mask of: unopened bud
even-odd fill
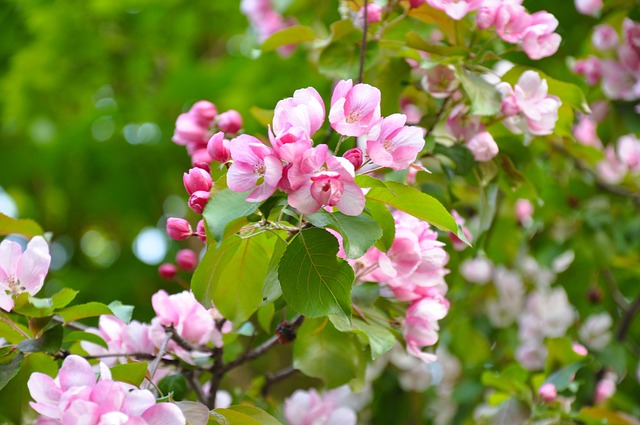
[[[204,220],[200,220],[197,225],[197,227],[196,232],[197,230],[196,236],[204,243],[206,243],[206,237],[205,224]]]
[[[213,160],[223,163],[227,162],[231,158],[230,153],[229,147],[228,145],[229,141],[224,138],[224,132],[220,131],[212,136],[209,141],[207,147],[208,153]]]
[[[177,269],[176,266],[170,263],[164,263],[159,266],[158,271],[159,274],[162,279],[169,281],[173,280],[177,273]]]
[[[210,192],[204,191],[199,190],[192,193],[188,201],[188,204],[191,209],[198,214],[202,214],[203,211],[207,203],[210,196]]]
[[[550,383],[544,383],[539,389],[539,394],[542,400],[546,402],[550,402],[556,399],[557,395],[557,390],[554,384]]]
[[[353,164],[355,170],[359,169],[362,166],[363,162],[363,158],[364,156],[362,150],[359,148],[352,148],[354,149],[350,149],[344,153],[343,157]]]
[[[189,112],[191,114],[195,117],[200,125],[204,127],[208,127],[211,122],[213,121],[217,114],[217,110],[216,106],[212,103],[206,100],[202,100],[195,103],[191,108]]]
[[[209,173],[201,168],[195,167],[190,169],[188,173],[183,173],[183,181],[185,188],[190,195],[197,191],[202,191],[209,192],[213,184],[212,179]]]
[[[242,128],[243,124],[242,118],[239,112],[234,110],[229,110],[219,115],[217,124],[219,129],[225,133],[229,133],[234,134],[238,132]]]
[[[193,250],[187,249],[181,249],[176,255],[176,264],[182,269],[189,272],[194,271],[198,263],[198,258],[196,254]]]
[[[183,240],[191,236],[193,232],[189,223],[187,220],[180,218],[176,218],[172,217],[167,219],[166,229],[167,233],[172,239],[177,240]]]

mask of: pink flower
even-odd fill
[[[605,159],[597,164],[597,171],[600,177],[607,183],[614,184],[621,182],[628,170],[624,163],[620,162],[612,146],[607,146],[605,150]]]
[[[498,35],[505,41],[512,43],[516,43],[521,40],[530,26],[532,21],[531,15],[528,14],[523,6],[519,4],[509,3],[503,3],[496,10],[494,26],[495,25]]]
[[[577,354],[581,356],[585,356],[588,355],[588,351],[587,348],[582,345],[578,343],[574,342],[573,344],[572,342],[572,350]]]
[[[412,163],[416,160],[417,155],[422,149],[425,143],[422,131],[419,127],[410,127],[404,126],[406,120],[406,116],[402,114],[394,114],[382,120],[372,128],[367,136],[367,152],[373,163],[380,166],[387,167],[398,170],[407,168]]]
[[[189,223],[186,219],[172,217],[167,219],[166,227],[166,231],[169,236],[170,237],[175,240],[183,240],[194,234]]]
[[[176,128],[172,140],[177,144],[190,146],[192,151],[199,146],[205,146],[208,139],[208,128],[210,124],[214,119],[217,113],[216,107],[213,103],[203,100],[195,103],[188,113],[181,114],[176,121]]]
[[[602,147],[601,141],[597,134],[597,123],[592,120],[589,116],[580,116],[578,123],[573,130],[573,134],[577,141],[584,145],[591,146],[598,148]]]
[[[194,212],[201,215],[210,197],[210,191],[200,191],[200,190],[191,194],[188,201],[188,205]]]
[[[472,153],[475,160],[479,162],[485,162],[490,160],[498,154],[499,150],[497,145],[490,133],[484,131],[475,135],[467,142],[466,146]]]
[[[209,141],[207,145],[207,151],[212,160],[220,162],[225,163],[230,160],[231,156],[229,146],[229,141],[225,139],[224,132],[220,131],[212,136]]]
[[[329,120],[333,129],[341,135],[359,137],[367,133],[370,129],[380,118],[380,105],[381,95],[380,90],[367,84],[359,84],[353,85],[352,80],[342,80],[336,86],[333,93],[331,101],[331,108],[329,114]]]
[[[383,7],[375,3],[368,3],[367,10],[367,23],[370,24],[380,22],[382,17]],[[364,28],[364,7],[361,7],[354,21],[354,25],[360,28]]]
[[[477,257],[475,258],[465,260],[460,266],[460,273],[468,282],[475,283],[482,285],[486,284],[491,280],[493,273],[493,265],[491,261],[484,257]]]
[[[625,18],[623,22],[623,29],[624,37],[626,44],[636,51],[637,54],[640,54],[640,22],[635,22],[628,18]]]
[[[555,385],[551,383],[545,383],[540,387],[538,392],[542,400],[546,402],[550,402],[556,399],[557,395],[557,391]]]
[[[580,75],[584,76],[588,84],[592,86],[598,83],[602,77],[602,64],[599,58],[591,56],[585,59],[578,60],[573,64],[572,71]]]
[[[593,16],[599,16],[600,12],[603,7],[603,0],[575,0],[575,6],[579,13],[586,15]]]
[[[231,142],[230,150],[233,163],[230,167],[227,174],[227,184],[230,189],[237,192],[244,192],[253,189],[247,198],[247,202],[260,202],[270,197],[275,191],[282,176],[282,163],[271,148],[266,146],[254,137],[247,135],[240,135]],[[259,180],[263,181],[255,187]]]
[[[284,413],[289,425],[355,425],[357,422],[357,417],[355,411],[351,408],[345,405],[345,398],[344,393],[349,391],[342,387],[320,395],[314,388],[307,391],[301,390],[296,390],[290,397],[285,400]]]
[[[530,200],[526,199],[517,199],[515,206],[515,213],[518,220],[521,224],[526,225],[530,224],[532,222],[532,218],[534,211],[533,205]]]
[[[456,76],[454,67],[450,65],[436,65],[423,71],[425,75],[421,80],[421,85],[425,91],[435,98],[440,99],[449,97],[459,86],[459,81]]]
[[[640,171],[640,140],[633,134],[629,134],[619,138],[617,142],[617,155],[621,163],[625,165],[631,172],[636,172]]]
[[[617,389],[616,381],[617,377],[615,373],[608,371],[603,378],[603,379],[598,382],[596,386],[595,399],[595,404],[601,404],[605,402],[614,395]]]
[[[592,38],[592,43],[596,49],[601,50],[607,50],[612,49],[618,46],[620,40],[616,31],[611,25],[605,24],[594,26]]]
[[[466,16],[470,12],[479,8],[482,4],[482,0],[426,0],[429,5],[435,9],[442,10],[450,17],[455,20],[460,20]]]
[[[361,167],[364,161],[364,154],[361,149],[356,147],[348,150],[343,154],[343,158],[347,159],[354,167],[355,171],[356,170]]]
[[[561,36],[554,32],[558,25],[558,20],[550,13],[543,11],[532,14],[530,25],[525,32],[522,42],[522,48],[529,58],[536,60],[550,56],[556,53],[559,47],[561,40]]]
[[[336,207],[342,212],[347,215],[357,216],[363,211],[365,199],[362,190],[354,181],[355,174],[353,166],[346,158],[339,158],[328,154],[328,145],[320,145],[306,151],[298,161],[294,162],[292,166],[288,171],[288,182],[290,186],[288,201],[290,205],[307,215],[316,212],[323,206]]]
[[[190,169],[188,173],[183,173],[183,181],[185,188],[190,195],[197,191],[204,191],[208,192],[211,188],[213,184],[212,179],[209,173],[201,168],[195,167]]]
[[[625,61],[605,60],[601,62],[602,84],[602,88],[606,96],[611,99],[631,101],[640,97],[640,76],[638,76],[633,68],[634,58],[634,54],[628,46],[621,46],[618,52],[628,55]]]
[[[93,333],[101,337],[108,345],[107,349],[99,345],[85,341],[81,342],[81,347],[91,355],[112,354],[121,354],[144,353],[152,355],[156,352],[156,348],[151,339],[151,330],[150,326],[134,320],[128,324],[114,316],[108,315],[102,315],[99,319],[98,329],[90,328],[88,332]],[[126,357],[117,357],[105,358],[104,362],[109,365],[114,365],[116,362],[127,363]]]
[[[217,123],[218,128],[224,133],[235,134],[242,129],[243,123],[242,117],[238,111],[234,110],[228,110],[218,116]]]
[[[43,285],[51,260],[48,244],[42,236],[35,236],[28,244],[26,249],[23,253],[21,246],[16,242],[5,239],[0,244],[0,308],[6,311],[11,311],[14,305],[13,297],[25,292],[34,295],[39,292]]]
[[[194,271],[198,263],[198,256],[193,250],[189,249],[182,249],[177,252],[176,257],[176,264],[182,269],[189,272]]]
[[[546,80],[541,79],[540,75],[534,71],[525,71],[520,77],[513,91],[514,101],[526,120],[528,130],[535,135],[546,135],[552,133],[558,118],[558,110],[561,104],[560,100],[554,96],[548,95],[548,88]]]
[[[442,297],[436,297],[432,298],[425,298],[415,302],[411,306],[406,312],[404,336],[407,343],[407,351],[411,354],[421,359],[426,362],[432,362],[436,360],[436,356],[434,354],[422,352],[422,348],[434,345],[438,339],[438,333],[439,327],[437,321],[443,319],[446,315],[448,311],[449,305],[448,301]]]

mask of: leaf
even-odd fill
[[[478,75],[461,67],[457,67],[456,72],[457,76],[460,81],[465,92],[470,100],[471,104],[470,114],[486,116],[496,115],[501,109],[501,100],[500,95],[496,87],[485,80]]]
[[[556,387],[557,391],[561,391],[568,387],[568,386],[572,381],[575,373],[585,365],[583,362],[576,362],[565,367],[555,372],[547,378],[546,383],[552,383]]]
[[[373,322],[368,323],[359,318],[353,318],[351,324],[341,318],[334,316],[328,316],[336,329],[342,332],[352,332],[363,337],[369,342],[371,357],[373,361],[393,348],[397,341],[394,335],[389,329],[378,323]]]
[[[600,423],[605,423],[608,425],[640,425],[640,421],[620,412],[615,412],[603,407],[597,406],[599,407],[583,407],[579,413],[577,419],[586,420],[590,420],[589,423],[591,423],[591,420],[596,420]]]
[[[268,267],[264,282],[262,293],[262,305],[270,304],[281,296],[282,292],[279,280],[278,279],[278,268],[280,260],[285,251],[287,244],[283,239],[277,237]]]
[[[34,339],[29,339],[21,341],[17,346],[17,349],[23,352],[37,352],[56,353],[60,347],[62,342],[63,331],[61,326],[55,326],[44,333],[41,337]]]
[[[107,305],[97,302],[89,302],[89,303],[72,306],[56,312],[65,320],[65,324],[85,318],[103,315],[112,315],[113,313]]]
[[[110,368],[113,380],[125,382],[135,386],[139,387],[146,375],[148,366],[148,362],[133,362],[129,363],[116,365]]]
[[[273,303],[269,303],[260,307],[257,312],[257,316],[258,322],[260,326],[265,332],[270,333],[272,332],[271,323],[273,319],[275,312],[275,308]]]
[[[241,413],[259,421],[263,425],[281,425],[283,424],[263,410],[257,407],[249,405],[235,405],[229,407],[228,410],[230,410]]]
[[[388,207],[384,204],[369,200],[367,200],[365,205],[366,205],[365,211],[369,213],[372,218],[378,223],[382,231],[382,236],[375,242],[375,247],[384,252],[387,252],[391,247],[395,239],[395,233],[396,229],[395,225],[395,221]]]
[[[65,336],[63,341],[66,342],[86,341],[107,348],[108,348],[108,345],[102,337],[93,333],[81,331],[75,331],[70,333]]]
[[[259,203],[246,202],[246,198],[250,192],[235,192],[228,188],[224,188],[211,196],[203,212],[203,216],[211,236],[218,242],[219,247],[228,227],[233,221],[247,216],[253,213],[258,209]]]
[[[334,78],[345,79],[354,78],[358,75],[360,66],[360,49],[359,44],[346,40],[341,40],[336,42],[333,42],[323,49],[318,59],[318,70],[323,74],[329,77]],[[370,69],[374,64],[379,55],[379,42],[371,41],[367,43],[365,55],[364,70]]]
[[[425,40],[417,33],[411,30],[406,37],[408,47],[441,56],[464,56],[467,54],[467,50],[461,47],[434,45],[429,43]]]
[[[366,175],[357,175],[354,180],[360,187],[364,188],[379,187],[383,188],[387,188],[385,183],[379,179]]]
[[[58,292],[51,297],[52,303],[52,307],[55,309],[60,309],[65,307],[74,300],[77,295],[80,292],[69,288],[63,288]]]
[[[186,419],[186,425],[207,425],[209,421],[209,409],[204,404],[196,402],[188,401],[179,401],[175,403],[180,409],[184,415]]]
[[[338,250],[338,243],[335,237],[322,229],[314,228],[300,231],[286,248],[279,265],[278,274],[284,298],[291,308],[308,317],[319,317],[331,314],[347,318],[351,316],[351,289],[354,278],[354,271],[348,263],[336,257]]]
[[[262,43],[261,47],[263,51],[272,51],[282,46],[293,44],[301,44],[299,43],[314,41],[316,38],[316,34],[311,27],[299,25],[294,25],[281,30],[274,33]]]
[[[182,400],[186,394],[187,390],[187,383],[186,379],[183,375],[178,373],[179,374],[173,374],[163,377],[158,383],[158,387],[163,394],[167,394],[171,393],[173,394],[172,398],[175,400]],[[208,416],[208,409],[207,411],[207,418]]]
[[[262,300],[262,291],[270,259],[273,253],[274,237],[266,232],[249,238],[243,239],[235,235],[228,239],[218,249],[210,244],[206,254],[194,273],[192,280],[192,290],[197,299],[205,305],[210,305],[212,300],[223,315],[234,323],[239,324],[247,319],[256,311]]]
[[[530,412],[528,407],[516,399],[512,398],[502,403],[498,411],[492,419],[491,421],[491,425],[506,425],[523,424],[528,423],[528,419],[530,418]]]
[[[361,349],[352,335],[342,333],[335,328],[329,320],[325,319],[306,319],[298,331],[294,346],[294,358],[293,367],[303,372],[305,375],[321,379],[331,388],[346,384],[357,376],[359,368],[359,357],[361,353]]]
[[[347,258],[358,258],[363,256],[367,251],[382,235],[382,229],[372,218],[364,214],[357,216],[348,216],[338,212],[333,214],[321,209],[316,213],[305,216],[314,226],[322,228],[330,228],[340,233],[343,238],[343,245]]]
[[[108,305],[109,308],[117,318],[128,324],[131,320],[134,308],[134,306],[130,305],[124,305],[121,301],[115,300]]]
[[[43,235],[43,231],[39,224],[32,220],[28,219],[14,219],[0,212],[0,235],[19,234],[28,237]]]
[[[411,8],[408,13],[409,16],[417,19],[428,24],[435,24],[439,30],[441,30],[447,37],[450,42],[453,42],[456,38],[456,30],[455,28],[456,22],[447,15],[443,11],[432,8],[426,4],[423,4],[416,8]]]
[[[589,114],[591,111],[585,95],[581,88],[574,84],[554,79],[543,72],[535,68],[518,65],[516,65],[507,72],[501,79],[515,86],[522,73],[528,70],[532,70],[538,73],[542,79],[547,80],[548,89],[549,93],[559,97],[562,102],[585,114]]]
[[[8,362],[0,363],[0,390],[6,386],[8,382],[12,380],[16,375],[22,366],[24,356],[20,351]]]
[[[455,221],[451,215],[438,200],[412,187],[403,184],[391,182],[387,182],[386,185],[390,190],[379,188],[372,188],[366,195],[367,199],[377,202],[383,203],[420,219],[426,221],[442,230],[449,231],[457,233],[457,226]]]
[[[260,108],[255,106],[250,108],[250,112],[259,123],[265,127],[269,126],[272,121],[274,113],[273,110],[269,110]]]

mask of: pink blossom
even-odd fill
[[[621,163],[625,166],[632,172],[636,172],[640,171],[640,140],[633,134],[629,134],[619,138],[617,142],[617,155]]]
[[[102,315],[99,319],[98,329],[90,328],[88,332],[93,333],[101,337],[107,344],[107,349],[99,345],[82,340],[81,345],[84,350],[91,355],[110,354],[123,354],[144,353],[152,355],[156,352],[156,348],[151,339],[151,330],[150,326],[134,320],[128,324],[114,316],[108,315]],[[105,358],[104,362],[109,365],[112,365],[119,361],[126,364],[126,357],[114,357],[110,358]]]
[[[367,6],[367,23],[371,24],[380,22],[382,17],[383,7],[375,3],[370,2]],[[364,7],[365,6],[361,7],[356,16],[354,21],[354,25],[360,28],[364,28]]]
[[[488,132],[484,131],[476,134],[466,144],[467,148],[471,151],[475,160],[479,162],[484,162],[489,161],[495,157],[498,153],[499,149],[492,135]]]
[[[238,111],[234,110],[228,110],[218,116],[217,121],[217,126],[222,132],[231,134],[235,134],[242,129],[243,123],[242,117]]]
[[[398,170],[407,168],[410,164],[416,160],[417,155],[422,149],[425,143],[422,131],[419,127],[410,127],[404,126],[406,120],[406,116],[402,114],[394,114],[385,118],[371,128],[367,137],[367,152],[373,163],[380,166],[387,167]]]
[[[526,30],[522,42],[522,48],[529,58],[536,60],[550,56],[556,53],[559,47],[561,40],[561,36],[554,32],[558,25],[558,20],[551,14],[544,11],[540,11],[531,15],[531,20],[530,25]]]
[[[460,266],[460,274],[469,282],[483,285],[487,283],[491,280],[493,273],[493,265],[491,261],[484,257],[478,257],[465,260]]]
[[[621,182],[628,170],[624,163],[620,162],[612,146],[607,146],[605,150],[605,158],[597,164],[597,171],[600,177],[607,183],[614,184]]]
[[[287,178],[290,187],[288,200],[289,204],[303,213],[308,214],[314,213],[324,206],[336,207],[342,212],[347,215],[357,216],[363,211],[365,199],[362,190],[354,181],[355,172],[352,164],[346,158],[338,158],[328,153],[328,145],[320,145],[306,151],[292,166],[288,171]]]
[[[411,306],[406,312],[404,336],[407,343],[407,351],[411,354],[421,359],[426,362],[432,362],[436,360],[436,356],[434,354],[422,352],[422,348],[434,345],[438,339],[438,333],[439,327],[437,321],[443,319],[446,315],[448,311],[449,305],[448,301],[442,297],[435,297],[431,298],[425,298],[415,302]]]
[[[561,104],[560,100],[555,96],[548,95],[548,88],[546,80],[541,79],[540,75],[534,71],[525,71],[520,77],[517,84],[514,86],[513,95],[515,98],[515,103],[525,118],[529,131],[535,135],[546,135],[552,133],[558,118],[558,110]]]
[[[161,278],[165,280],[170,281],[177,275],[177,269],[175,265],[170,263],[162,263],[158,268],[158,272]]]
[[[0,308],[6,311],[11,311],[14,305],[13,297],[25,292],[34,295],[39,292],[43,285],[51,260],[48,244],[42,236],[36,236],[29,241],[24,253],[19,243],[6,239],[0,243]]]
[[[183,181],[185,188],[190,195],[197,191],[204,191],[208,192],[211,188],[213,184],[212,179],[209,173],[201,168],[195,167],[190,169],[188,173],[183,173]]]
[[[558,394],[557,395],[557,390],[554,384],[550,383],[544,383],[539,389],[538,393],[543,401],[548,402],[555,400]]]
[[[586,15],[593,16],[599,16],[600,12],[603,7],[603,0],[575,0],[575,6],[579,13]]]
[[[525,225],[529,225],[532,221],[534,211],[534,207],[530,200],[522,198],[516,201],[515,208],[515,213],[518,220],[521,224]]]
[[[284,411],[285,417],[290,425],[355,425],[357,422],[357,417],[355,411],[351,408],[345,405],[345,398],[342,390],[339,388],[320,395],[314,388],[307,391],[301,390],[296,390],[290,397],[285,400]]]
[[[223,163],[225,163],[230,160],[231,156],[229,146],[229,141],[225,139],[224,132],[220,131],[212,136],[209,141],[207,145],[207,151],[213,161],[217,161]]]
[[[429,5],[435,9],[442,10],[450,17],[455,20],[460,20],[466,16],[470,12],[478,9],[482,5],[482,0],[426,0]]]
[[[210,197],[210,191],[203,191],[199,190],[191,194],[188,200],[188,205],[194,212],[201,215]]]
[[[601,148],[602,144],[600,139],[597,133],[597,123],[593,121],[589,115],[584,116],[580,116],[578,123],[573,129],[573,134],[577,141],[583,144],[588,146],[592,146],[596,148]]]
[[[183,240],[194,234],[189,223],[186,219],[172,217],[167,219],[166,227],[166,231],[169,236],[170,237],[175,240]]]
[[[231,142],[230,150],[233,163],[230,167],[227,174],[227,184],[230,189],[237,192],[244,192],[253,189],[246,199],[250,202],[262,202],[273,194],[282,176],[282,163],[271,148],[266,146],[254,137],[247,135],[240,135]],[[263,181],[255,187],[259,180]]]
[[[573,72],[584,76],[588,84],[592,86],[598,83],[602,77],[602,63],[600,59],[594,56],[591,56],[585,59],[575,61],[572,68]]]
[[[331,101],[331,108],[329,114],[329,120],[333,129],[341,135],[359,137],[367,133],[370,129],[380,118],[380,105],[381,95],[380,90],[367,84],[357,84],[354,86],[352,80],[342,80],[336,86],[333,93]]]
[[[574,342],[573,344],[572,342],[572,349],[575,353],[579,355],[584,356],[588,355],[588,351],[587,348],[582,345],[578,343]]]
[[[628,45],[624,44],[618,48],[618,52],[619,60],[605,60],[601,62],[602,82],[602,88],[606,96],[611,99],[631,101],[640,98],[640,74],[638,71],[640,68],[640,54]]]
[[[588,317],[584,323],[580,328],[578,332],[581,340],[590,348],[594,350],[601,350],[608,346],[612,338],[611,328],[613,323],[611,316],[606,312],[601,312],[603,313],[594,314]]]
[[[616,381],[617,377],[615,373],[608,371],[601,380],[597,383],[596,387],[595,396],[595,404],[601,404],[605,402],[614,395],[617,389]]]
[[[494,24],[498,34],[504,41],[511,43],[516,43],[522,39],[531,25],[532,19],[523,6],[519,4],[509,3],[505,3],[500,4],[496,11]]]
[[[628,18],[625,18],[623,22],[623,31],[625,43],[629,46],[639,54],[640,54],[640,22],[635,22]]]
[[[206,237],[205,224],[204,220],[200,219],[197,225],[195,236],[204,243],[206,243]]]
[[[490,28],[495,25],[496,14],[499,7],[503,2],[500,0],[484,0],[480,6],[476,15],[476,24],[480,30],[486,30]]]
[[[188,113],[184,113],[179,116],[176,122],[176,128],[172,139],[176,144],[183,145],[187,145],[192,153],[199,146],[204,148],[208,139],[208,127],[214,119],[217,113],[215,105],[210,102],[202,100],[195,103]]]
[[[343,158],[347,159],[354,167],[355,170],[359,169],[362,165],[364,161],[364,154],[361,149],[356,147],[348,150],[343,154]]]
[[[619,37],[615,29],[610,25],[606,24],[602,24],[594,27],[592,37],[592,43],[596,49],[601,50],[607,50],[615,48],[619,43]]]
[[[449,97],[459,86],[459,81],[456,76],[454,67],[450,65],[436,65],[423,71],[425,74],[421,81],[421,85],[425,91],[435,98],[440,99]]]
[[[198,263],[198,259],[197,255],[193,250],[189,249],[182,249],[177,252],[176,257],[176,264],[182,269],[188,271],[193,271],[196,267]]]

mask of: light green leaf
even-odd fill
[[[31,237],[39,235],[43,235],[43,231],[39,224],[32,220],[28,219],[14,219],[0,212],[0,235],[19,234],[27,237]]]
[[[89,303],[72,306],[58,311],[57,312],[64,320],[67,323],[85,318],[103,315],[112,315],[113,313],[107,305],[97,302],[89,302]]]
[[[382,235],[375,243],[376,248],[384,252],[388,251],[394,242],[396,229],[395,225],[395,221],[388,207],[383,203],[376,202],[371,200],[366,200],[366,210],[378,224],[382,231]]]
[[[332,314],[347,318],[351,316],[351,289],[354,278],[354,271],[348,263],[336,257],[338,250],[338,243],[335,237],[322,229],[313,228],[299,232],[289,244],[280,262],[278,271],[279,279],[284,297],[290,307],[308,317],[318,317]]]
[[[230,224],[236,220],[243,218],[253,213],[258,209],[259,203],[246,202],[246,198],[250,192],[235,192],[228,188],[224,188],[212,194],[203,212],[203,216],[211,236],[218,242],[219,247]],[[222,185],[226,186],[226,182],[216,182],[216,186]]]
[[[124,322],[128,324],[131,320],[134,308],[134,306],[121,304],[123,303],[118,300],[111,302],[108,306],[116,317]]]
[[[280,47],[291,44],[298,44],[306,42],[314,41],[316,37],[315,33],[311,27],[299,25],[295,25],[278,31],[273,34],[263,42],[261,47],[263,51],[273,51]]]
[[[257,407],[249,405],[235,405],[229,407],[228,410],[230,410],[241,413],[259,421],[263,425],[281,425],[283,424],[263,410]]]
[[[495,115],[501,110],[501,97],[496,87],[485,80],[478,75],[461,67],[456,67],[456,73],[464,90],[471,102],[471,108],[470,113],[475,115],[490,116]]]
[[[451,215],[438,200],[412,187],[403,184],[391,182],[387,182],[386,185],[391,191],[381,188],[372,188],[366,195],[367,199],[388,205],[422,220],[426,221],[442,230],[449,231],[457,233],[457,226],[455,221]]]
[[[259,123],[265,127],[269,126],[272,121],[274,113],[273,110],[269,110],[260,108],[254,106],[250,108],[250,112]]]
[[[397,342],[393,333],[386,327],[379,323],[372,322],[368,323],[357,317],[353,317],[351,324],[342,318],[335,316],[328,316],[336,329],[342,332],[352,332],[363,337],[369,342],[371,357],[374,360],[389,351]]]
[[[434,45],[429,43],[425,40],[417,33],[411,30],[406,37],[408,47],[441,56],[465,56],[467,53],[467,49],[460,47],[452,46]]]
[[[387,187],[383,181],[377,178],[366,175],[357,175],[354,180],[359,186],[364,188],[379,187],[385,188]]]
[[[87,341],[101,346],[105,348],[109,348],[107,344],[103,338],[93,333],[81,331],[74,331],[65,336],[63,340],[65,342]]]
[[[113,380],[125,382],[135,386],[139,387],[146,375],[148,366],[148,362],[130,362],[132,363],[120,364],[110,368]]]
[[[55,309],[60,309],[65,307],[74,300],[77,295],[80,292],[69,288],[63,288],[58,292],[51,297],[54,310]]]
[[[311,222],[314,226],[322,228],[330,228],[340,233],[343,238],[343,245],[347,258],[358,258],[364,255],[367,251],[382,235],[382,229],[372,218],[364,214],[357,216],[348,216],[339,212],[335,213],[330,213],[321,209],[316,213],[306,216],[309,222]]]

